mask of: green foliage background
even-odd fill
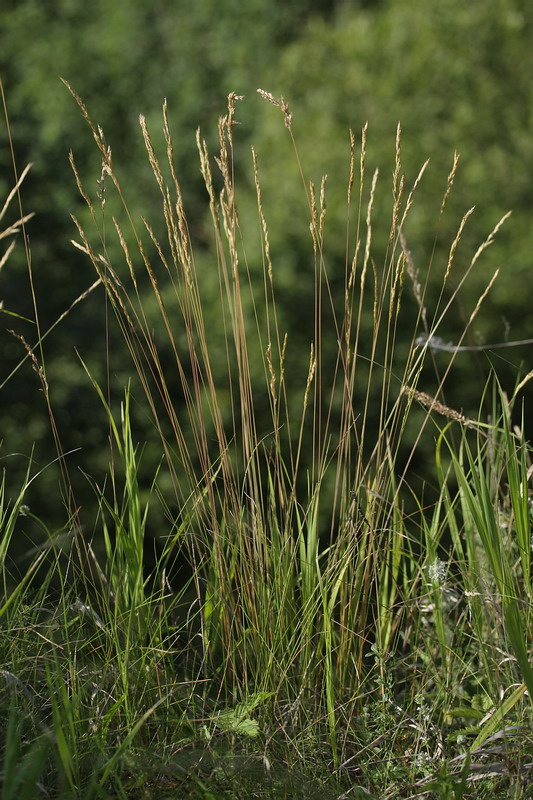
[[[531,337],[533,314],[530,299],[531,268],[532,138],[533,7],[523,1],[401,0],[362,2],[198,0],[194,3],[133,0],[97,2],[19,0],[2,4],[0,15],[3,38],[0,59],[19,171],[30,160],[34,165],[23,191],[25,210],[37,212],[28,227],[41,328],[45,331],[94,279],[89,263],[69,242],[76,234],[69,214],[88,220],[67,161],[71,148],[86,185],[96,188],[101,165],[89,131],[58,75],[66,79],[82,97],[92,116],[104,129],[135,214],[145,213],[157,230],[159,205],[138,125],[138,113],[145,114],[156,144],[160,144],[160,104],[167,97],[178,168],[199,259],[207,271],[212,264],[205,221],[207,212],[193,136],[198,125],[209,142],[216,143],[216,118],[224,112],[229,91],[246,96],[238,107],[237,150],[244,188],[239,205],[244,222],[254,234],[246,245],[251,269],[261,268],[249,145],[257,149],[282,318],[291,342],[291,356],[306,372],[311,322],[296,313],[313,294],[307,205],[282,119],[255,91],[259,86],[288,100],[306,177],[318,183],[328,173],[328,258],[332,285],[342,286],[345,256],[349,128],[356,133],[369,121],[369,173],[379,165],[377,211],[387,223],[376,232],[374,260],[384,253],[391,202],[391,178],[397,122],[402,123],[404,169],[410,186],[427,157],[431,159],[409,227],[405,232],[422,279],[432,258],[437,274],[445,269],[449,245],[466,210],[475,205],[456,259],[456,282],[476,249],[507,210],[513,209],[512,217],[476,269],[442,335],[454,342],[496,267],[502,274],[474,325],[469,344]],[[79,502],[90,511],[93,496],[79,468],[101,481],[109,456],[105,418],[77,356],[76,349],[102,386],[106,380],[106,335],[104,294],[98,289],[46,339],[45,353],[52,400],[64,450],[82,449],[68,457]],[[28,360],[1,390],[0,420],[3,455],[19,453],[4,462],[15,485],[35,442],[35,469],[45,469],[28,495],[34,511],[59,526],[65,521],[59,498],[49,422],[36,375]],[[459,355],[446,401],[467,413],[476,413],[489,364],[487,353]],[[21,241],[1,276],[1,295],[6,309],[34,317]],[[0,334],[2,381],[25,354],[12,328],[34,343],[36,327],[3,315]],[[497,351],[490,356],[506,386],[531,367],[530,347]],[[134,371],[124,356],[120,336],[110,324],[110,369],[117,396]],[[5,196],[13,182],[6,131],[0,131],[0,196]],[[455,149],[461,153],[460,171],[445,215],[438,224],[439,209]],[[143,463],[147,474],[155,471],[158,456],[147,447]],[[137,409],[138,437],[150,439],[150,426]],[[110,232],[112,208],[106,207],[102,228]],[[416,314],[416,306],[406,298],[404,315]],[[436,357],[443,369],[449,356],[439,352]],[[216,310],[204,309],[216,326]]]

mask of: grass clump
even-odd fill
[[[92,480],[99,506],[94,538],[87,537],[67,483],[70,551],[65,548],[65,532],[48,533],[18,586],[13,584],[9,541],[23,522],[24,495],[34,476],[31,467],[13,502],[1,495],[0,555],[4,594],[0,608],[5,665],[2,796],[260,798],[527,797],[530,790],[531,596],[530,447],[513,416],[524,380],[509,398],[495,383],[490,424],[452,409],[444,400],[444,387],[487,292],[476,301],[444,371],[438,371],[433,346],[462,285],[501,225],[476,250],[455,290],[448,287],[467,213],[459,223],[431,309],[426,298],[437,264],[421,279],[408,246],[408,222],[427,164],[409,187],[402,170],[400,129],[397,136],[390,222],[375,246],[374,209],[379,177],[366,174],[366,125],[359,146],[351,133],[347,177],[346,257],[340,279],[327,255],[327,182],[306,183],[287,102],[261,92],[281,112],[300,172],[310,221],[309,280],[314,283],[308,355],[292,353],[287,309],[269,242],[268,205],[262,194],[258,154],[251,153],[258,226],[249,234],[240,215],[234,161],[237,97],[230,94],[227,113],[219,122],[219,151],[213,162],[200,132],[196,140],[212,223],[209,248],[194,243],[174,162],[166,104],[162,107],[166,164],[160,161],[143,117],[140,126],[161,199],[159,224],[131,218],[104,134],[75,95],[100,151],[103,181],[120,202],[113,223],[116,259],[97,210],[105,195],[92,199],[71,156],[75,177],[95,226],[93,233],[75,218],[79,247],[94,267],[136,370],[139,389],[127,388],[117,419],[110,392],[89,376],[110,425],[111,463],[106,481]],[[160,457],[146,488],[133,419],[133,396],[149,418]],[[154,504],[163,509],[168,526],[151,563],[147,530]],[[436,439],[427,485],[414,478],[419,451],[428,458],[428,429]],[[456,175],[456,157],[444,190],[442,215]],[[215,313],[210,305],[214,272],[219,297]]]

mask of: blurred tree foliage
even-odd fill
[[[306,176],[320,185],[321,174],[328,173],[328,221],[326,244],[333,289],[342,287],[346,244],[346,190],[350,127],[357,133],[368,119],[368,175],[380,165],[376,209],[375,258],[378,264],[388,233],[396,124],[402,122],[404,169],[410,186],[426,158],[431,158],[405,235],[422,278],[432,258],[436,276],[444,271],[448,250],[466,210],[476,204],[458,252],[450,292],[479,244],[509,208],[515,212],[480,262],[442,335],[454,342],[495,268],[502,267],[501,277],[475,323],[470,342],[527,338],[533,327],[528,288],[531,256],[530,212],[533,190],[529,174],[533,145],[530,133],[533,108],[529,80],[533,65],[533,9],[519,0],[471,0],[390,0],[363,2],[197,0],[193,3],[135,0],[81,4],[76,0],[4,2],[1,15],[4,42],[0,58],[19,170],[29,161],[35,163],[23,191],[26,209],[38,212],[29,227],[33,269],[42,327],[44,331],[94,279],[86,259],[69,244],[75,233],[69,214],[88,220],[67,163],[71,147],[86,185],[95,187],[101,171],[98,152],[76,106],[57,76],[65,77],[83,99],[96,123],[102,124],[135,213],[146,213],[156,225],[159,203],[138,127],[138,113],[145,113],[157,147],[161,98],[168,98],[178,169],[194,234],[202,247],[205,205],[194,140],[197,125],[212,144],[216,141],[216,118],[225,111],[225,96],[232,90],[247,97],[238,107],[237,147],[241,166],[248,182],[249,201],[240,212],[251,222],[256,209],[248,144],[257,148],[283,324],[290,332],[293,351],[307,370],[310,321],[297,315],[312,295],[311,250],[305,197],[288,136],[278,112],[254,94],[258,86],[288,98],[293,115],[293,128]],[[91,473],[101,471],[108,458],[105,419],[74,352],[76,347],[97,379],[105,384],[105,305],[99,288],[57,327],[45,343],[48,377],[64,449],[84,448],[69,461]],[[38,380],[28,360],[2,390],[0,417],[5,452],[29,453],[34,440],[40,468],[53,459],[45,409],[38,392]],[[487,368],[487,354],[460,354],[452,378],[450,403],[475,413]],[[22,246],[2,274],[2,295],[6,308],[33,317]],[[60,523],[62,517],[57,505],[57,473],[49,467],[34,485],[35,510]],[[25,353],[20,342],[6,331],[14,326],[10,317],[1,330],[2,372],[6,376]],[[515,380],[520,360],[529,354],[523,349],[499,351],[491,357],[507,383]],[[445,214],[439,220],[439,209],[455,149],[462,154],[460,169]],[[112,327],[110,364],[122,384],[130,372]],[[12,183],[6,135],[2,129],[0,191],[4,197]],[[33,343],[35,327],[17,322],[17,329]],[[406,329],[413,334],[407,316],[415,304],[405,299]],[[252,241],[248,253],[252,266],[259,253]],[[443,370],[448,354],[436,354]],[[102,214],[109,230],[111,210]]]
[[[330,14],[335,3],[300,0],[294,3],[226,0],[222,5],[214,0],[200,0],[194,3],[134,0],[85,4],[72,0],[50,3],[36,0],[3,3],[1,14],[4,46],[0,55],[0,69],[6,93],[18,170],[31,161],[34,165],[22,191],[26,204],[37,214],[29,230],[33,273],[42,332],[46,330],[95,279],[86,258],[70,245],[75,232],[70,213],[88,223],[88,212],[78,194],[67,158],[72,148],[81,175],[90,192],[97,185],[101,168],[98,151],[73,99],[58,78],[65,77],[83,99],[94,121],[103,127],[132,210],[150,215],[150,207],[160,208],[158,194],[148,162],[138,123],[139,113],[145,113],[156,144],[162,141],[160,108],[163,97],[168,98],[177,164],[190,216],[201,227],[201,217],[205,212],[205,191],[200,177],[194,132],[199,124],[216,142],[216,120],[226,109],[226,95],[231,91],[249,95],[265,81],[272,64],[279,58],[282,47],[297,37],[311,14]],[[105,383],[106,358],[105,309],[102,291],[98,289],[61,323],[46,341],[46,365],[53,403],[64,449],[83,448],[83,453],[67,458],[75,475],[78,464],[90,473],[108,462],[106,422],[75,353],[76,348],[99,382]],[[17,470],[14,458],[8,463],[15,482],[22,474],[34,441],[37,468],[47,468],[32,488],[34,510],[59,524],[64,514],[58,506],[57,470],[45,466],[55,458],[45,404],[40,400],[39,381],[28,360],[2,390],[1,422],[4,452],[25,454]],[[2,291],[5,307],[27,317],[34,317],[23,248],[19,246],[3,275]],[[14,321],[6,316],[1,335],[4,378],[26,354],[23,345],[9,333]],[[13,183],[6,129],[2,127],[0,193],[5,197]],[[120,354],[121,340],[111,332],[111,369],[120,373],[116,384],[123,385],[131,371]],[[35,326],[19,324],[20,331],[31,344],[36,340]],[[108,207],[99,220],[104,231],[112,224]],[[77,480],[82,497],[84,481]]]
[[[315,182],[323,171],[329,174],[330,191],[339,199],[330,216],[337,215],[339,236],[335,237],[329,229],[328,244],[343,260],[345,219],[343,190],[347,175],[346,130],[350,127],[357,131],[369,120],[369,174],[379,165],[378,201],[391,203],[390,192],[396,122],[401,121],[403,164],[410,187],[427,157],[431,160],[423,179],[406,233],[416,264],[423,274],[428,265],[439,225],[435,265],[436,277],[445,267],[448,250],[464,213],[474,205],[477,209],[466,227],[452,286],[458,282],[473,253],[508,209],[514,213],[498,236],[497,244],[487,251],[466,287],[465,308],[458,314],[465,320],[497,266],[502,273],[487,303],[490,313],[480,313],[475,327],[485,342],[500,342],[507,336],[515,340],[531,335],[533,315],[530,303],[522,301],[518,287],[528,287],[530,273],[532,185],[527,166],[533,162],[533,143],[529,131],[533,108],[527,77],[533,69],[533,8],[513,0],[497,0],[488,11],[483,2],[392,0],[375,11],[341,10],[333,21],[314,20],[300,40],[286,50],[277,71],[275,87],[290,97],[294,112],[293,127],[301,149],[301,159]],[[257,147],[262,156],[280,164],[280,129],[265,108],[258,124]],[[300,189],[292,178],[287,178],[275,211],[280,222],[293,207]],[[439,221],[439,207],[456,149],[461,155],[460,167],[444,218]],[[458,324],[441,334],[456,340],[462,329]],[[462,401],[469,406],[479,394],[478,386]],[[505,352],[514,363],[528,352]],[[282,225],[273,223],[274,231],[282,237]],[[294,261],[299,248],[290,248]]]

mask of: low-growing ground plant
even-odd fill
[[[414,265],[409,245],[409,216],[423,187],[425,164],[410,185],[402,171],[400,127],[397,135],[391,211],[383,253],[374,250],[375,202],[381,179],[366,172],[367,127],[350,137],[345,187],[347,202],[346,259],[341,268],[327,259],[327,177],[317,187],[306,179],[287,101],[260,90],[287,129],[302,182],[302,209],[309,215],[309,266],[311,335],[306,356],[291,351],[290,311],[268,235],[268,200],[262,196],[260,153],[250,157],[256,221],[250,226],[250,194],[241,212],[234,154],[239,97],[229,95],[227,113],[219,122],[219,151],[214,159],[198,131],[199,163],[212,225],[196,242],[180,187],[165,103],[163,110],[164,153],[157,153],[143,116],[139,123],[162,202],[152,218],[133,219],[102,130],[72,89],[103,161],[97,195],[84,186],[73,154],[70,161],[93,228],[76,218],[77,241],[105,292],[133,367],[131,387],[100,386],[87,366],[87,390],[93,392],[110,429],[110,472],[88,478],[99,502],[96,520],[83,520],[64,470],[65,531],[44,532],[18,585],[9,545],[32,511],[23,504],[29,483],[39,479],[31,464],[18,494],[0,494],[0,634],[3,651],[1,797],[148,798],[467,798],[528,797],[532,786],[531,550],[530,455],[519,402],[528,374],[507,394],[493,375],[476,418],[445,404],[446,381],[495,278],[473,305],[454,345],[444,345],[439,333],[452,306],[505,217],[473,253],[455,289],[448,287],[462,233],[473,211],[466,211],[443,264]],[[149,419],[159,458],[148,483],[142,477],[143,443],[137,443],[134,406]],[[26,345],[49,401],[40,334],[38,346]],[[150,515],[156,506],[167,529],[149,538]],[[443,188],[442,215],[458,169],[457,156]],[[110,225],[101,210],[112,192],[117,210]],[[419,452],[432,457],[420,480]],[[444,370],[435,360],[440,347],[449,355]]]

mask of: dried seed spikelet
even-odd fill
[[[64,318],[68,315],[73,308],[91,294],[93,290],[99,286],[102,282],[100,278],[99,278],[75,299],[70,305],[57,319],[50,330],[60,324]],[[71,243],[83,252],[86,252],[79,244],[71,240]]]
[[[474,320],[478,313],[485,299],[489,293],[499,274],[499,268],[494,273],[492,277],[484,291],[479,298],[475,307],[470,316],[467,324],[465,328],[465,332],[466,332]]]
[[[449,256],[443,283],[445,284],[452,268],[456,250],[465,226],[467,221],[476,208],[472,206],[465,214],[462,219],[456,236],[450,248]]]
[[[496,235],[500,229],[506,221],[511,215],[513,211],[508,211],[499,221],[487,238],[480,246],[476,252],[471,262],[471,268],[475,264],[480,256],[484,250],[492,244]]]
[[[407,199],[406,204],[399,227],[403,228],[406,219],[414,200],[414,195],[418,186],[429,163],[429,158],[424,163],[421,168],[410,192]]]
[[[273,273],[270,251],[268,229],[263,211],[262,198],[262,192],[259,178],[256,151],[252,146],[252,153],[254,176],[259,215],[261,223],[263,238],[264,251],[267,264],[269,280],[272,285]]]
[[[235,109],[235,103],[240,100],[244,99],[244,95],[238,95],[232,91],[228,96],[228,114],[226,120],[226,122],[228,137],[231,146],[233,146],[233,126],[238,123],[234,121]]]
[[[201,139],[200,132],[200,128],[197,128],[196,135],[197,147],[200,159],[200,169],[209,198],[210,202],[210,207],[212,218],[216,228],[218,228],[218,205],[216,196],[213,185],[212,175],[207,147],[205,140]]]
[[[137,284],[133,266],[128,247],[119,224],[115,217],[113,217],[113,222],[115,226],[119,240],[121,246],[127,263],[131,279],[136,290],[137,288]]]
[[[219,119],[218,125],[219,143],[219,157],[215,160],[223,178],[224,186],[220,194],[220,208],[222,212],[222,218],[223,228],[228,245],[234,280],[238,281],[238,269],[239,263],[236,238],[238,225],[238,215],[235,201],[234,188],[232,178],[232,160],[231,139],[229,133],[231,129],[230,117],[227,115]],[[231,147],[228,151],[228,141]]]
[[[347,201],[349,207],[351,204],[351,199],[353,186],[354,182],[355,166],[355,138],[352,128],[349,132],[350,140],[350,159],[349,174],[347,194]]]
[[[309,226],[312,238],[315,258],[318,250],[318,215],[315,185],[311,180],[310,185],[311,215],[311,221]]]
[[[400,211],[401,201],[405,185],[405,176],[403,175],[398,179],[398,184],[395,190],[395,197],[392,215],[392,221],[389,239],[390,239],[391,244],[394,239],[395,234],[398,229],[398,220]]]
[[[361,192],[363,187],[364,181],[366,158],[366,148],[367,140],[368,122],[366,122],[362,129],[361,136],[361,144],[360,167],[360,172]]]
[[[112,156],[111,147],[106,144],[103,130],[99,124],[98,127],[98,131],[102,144],[101,152],[102,154],[101,175],[97,182],[98,187],[97,196],[101,203],[101,207],[105,208],[105,180],[107,176],[111,177],[116,187],[119,188],[118,183],[114,175],[112,167]]]
[[[164,213],[167,229],[167,235],[171,250],[173,261],[176,267],[181,266],[183,269],[187,279],[188,262],[183,247],[181,236],[177,221],[177,217],[176,206],[172,199],[169,187],[165,186]],[[169,271],[165,260],[163,262],[168,272]]]
[[[13,198],[17,193],[24,179],[29,171],[33,165],[32,163],[28,163],[18,178],[15,184],[9,193],[0,212],[0,222],[5,214]]]
[[[533,377],[533,370],[528,372],[526,376],[519,382],[515,389],[513,393],[513,401],[521,390]]]
[[[314,345],[312,341],[311,344],[310,350],[309,369],[308,374],[304,396],[304,401],[303,406],[304,410],[307,408],[309,392],[311,386],[314,378],[316,367],[316,358],[314,350]]]
[[[401,294],[404,281],[404,275],[406,260],[405,255],[402,251],[398,257],[396,268],[394,274],[394,279],[391,286],[389,308],[389,322],[395,313],[397,317],[400,310]]]
[[[361,133],[360,175],[359,200],[359,208],[361,208],[361,204],[363,192],[365,171],[366,155],[366,146],[368,125],[368,121],[364,126]],[[356,275],[359,252],[361,242],[359,232],[359,224],[358,222],[356,234],[355,249],[348,281],[348,290],[351,290],[354,284]]]
[[[397,229],[397,225],[405,181],[404,177],[401,173],[401,126],[398,122],[396,136],[395,159],[395,167],[393,175],[393,210],[392,215],[391,238],[393,238]]]
[[[320,199],[320,207],[319,234],[321,249],[323,246],[324,225],[326,214],[326,185],[328,177],[326,173],[322,178],[321,184]]]
[[[175,205],[174,206],[178,222],[179,238],[176,235],[176,241],[179,251],[180,259],[186,275],[187,281],[190,285],[191,279],[190,273],[193,267],[193,262],[192,249],[188,225],[185,212],[181,187],[176,174],[173,146],[168,119],[168,113],[167,102],[165,98],[163,105],[163,126],[167,150],[167,156],[176,195]]]
[[[285,125],[289,131],[291,130],[292,114],[289,110],[288,105],[282,96],[280,100],[281,109],[284,115],[284,121]]]
[[[140,252],[148,274],[150,279],[151,285],[159,305],[161,309],[164,309],[165,305],[159,289],[158,282],[150,261],[145,251],[141,239],[138,243]]]
[[[187,274],[187,260],[183,253],[173,212],[173,206],[168,188],[165,185],[160,165],[155,153],[147,127],[145,117],[140,115],[139,120],[150,164],[163,198],[163,211],[173,256],[176,263],[182,263],[185,271]],[[168,152],[168,139],[167,141],[167,154]]]
[[[229,166],[229,161],[226,137],[226,131],[227,117],[220,117],[218,123],[219,149],[219,156],[214,158],[222,175],[225,189],[229,199],[231,199],[231,184]]]
[[[284,335],[283,343],[280,356],[280,386],[284,383],[285,363],[286,348],[288,339],[288,335],[286,332]]]
[[[407,385],[402,386],[402,393],[403,393],[415,399],[431,411],[435,411],[448,419],[458,422],[466,427],[479,431],[479,424],[473,420],[469,419],[459,412],[441,403],[436,398]]]
[[[235,211],[227,201],[223,190],[220,196],[220,207],[222,214],[222,218],[223,228],[229,248],[229,252],[234,281],[238,283],[239,263],[235,231],[236,219],[236,215]]]
[[[377,168],[374,173],[372,182],[369,202],[368,206],[366,222],[367,226],[367,232],[363,265],[363,268],[361,274],[361,290],[363,290],[365,281],[367,268],[370,256],[372,233],[372,215],[375,193],[379,171]]]
[[[155,246],[160,259],[167,272],[170,274],[169,266],[162,250],[162,248],[153,231],[149,223],[143,215],[141,218],[154,245]]]
[[[162,174],[151,140],[147,127],[145,117],[141,114],[139,117],[139,122],[148,156],[151,167],[161,192],[164,196],[164,183]]]
[[[81,181],[77,167],[75,163],[74,156],[72,150],[69,153],[69,162],[73,171],[75,178],[78,190],[90,210],[92,215],[94,216],[94,209],[91,200],[89,196],[86,192]]]
[[[399,234],[402,250],[405,257],[406,270],[412,284],[414,296],[419,307],[420,313],[425,328],[427,331],[427,311],[425,306],[422,288],[419,280],[418,271],[415,266],[413,261],[412,254],[407,245],[406,239],[402,231],[400,230]]]
[[[271,93],[264,90],[258,88],[257,91],[263,98],[275,106],[280,107],[280,103]]]
[[[96,127],[92,121],[84,104],[80,97],[68,82],[62,78],[59,78],[73,97],[81,111],[82,115],[91,129],[94,138],[98,147],[102,153],[102,155],[105,155],[106,147],[101,126]]]
[[[291,129],[292,114],[289,110],[289,107],[282,95],[279,100],[274,97],[271,93],[261,89],[257,89],[257,93],[259,93],[261,97],[273,105],[281,109],[284,115],[284,119],[285,125],[290,131]]]
[[[135,328],[124,304],[120,293],[124,292],[124,288],[119,278],[107,260],[102,256],[96,254],[90,245],[85,233],[81,225],[75,216],[71,215],[73,221],[77,228],[79,234],[82,241],[82,245],[76,242],[72,241],[72,243],[89,257],[98,275],[100,280],[104,286],[113,305],[119,308],[132,329]],[[102,264],[105,266],[102,270]]]
[[[13,240],[8,246],[1,259],[0,260],[0,270],[2,269],[7,262],[16,244],[16,240]],[[0,306],[0,308],[2,307],[4,306]]]
[[[19,231],[25,224],[28,221],[34,216],[34,211],[22,217],[10,226],[0,233],[0,240],[8,236],[18,233]]]
[[[398,122],[395,143],[395,169],[393,175],[393,199],[397,200],[401,173],[401,124]]]
[[[26,340],[23,335],[17,333],[13,330],[9,329],[8,332],[22,343],[32,363],[33,369],[37,374],[41,382],[45,396],[48,397],[49,389],[46,377],[43,368],[39,363],[32,347]]]
[[[458,167],[460,158],[460,155],[455,151],[453,165],[447,180],[447,187],[441,204],[440,213],[442,214],[446,206],[453,184]]]
[[[266,350],[266,358],[270,376],[270,390],[274,406],[275,407],[277,403],[276,381],[276,377],[273,365],[272,358],[272,348],[271,343],[269,343]]]

